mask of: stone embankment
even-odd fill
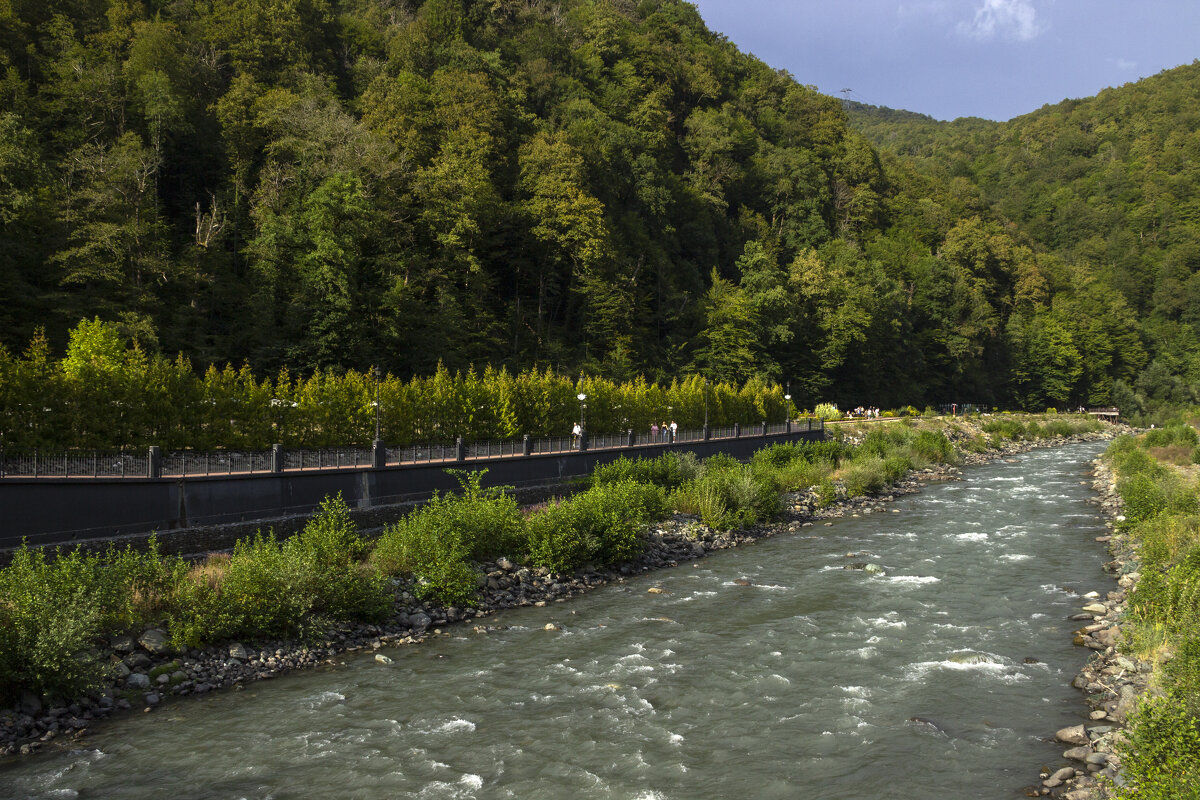
[[[220,690],[240,690],[253,681],[272,679],[289,671],[333,664],[346,654],[375,651],[380,661],[389,659],[380,650],[443,634],[445,625],[475,621],[474,631],[483,634],[492,629],[479,619],[501,609],[561,602],[601,585],[774,535],[820,524],[831,525],[831,518],[886,512],[885,502],[919,491],[930,482],[961,479],[959,467],[942,464],[914,472],[877,496],[846,499],[842,486],[834,503],[824,507],[815,491],[791,493],[784,498],[784,511],[776,522],[736,531],[715,531],[689,515],[678,515],[647,530],[645,552],[636,560],[612,569],[584,569],[570,576],[522,566],[503,558],[481,565],[479,606],[446,608],[421,602],[405,586],[397,584],[396,614],[382,625],[342,625],[307,645],[291,641],[228,644],[173,652],[164,631],[151,628],[138,637],[115,636],[106,643],[114,678],[104,691],[72,702],[47,706],[42,699],[27,693],[14,709],[0,710],[0,755],[30,754],[52,741],[76,742],[95,723],[120,712],[150,711],[173,697],[201,695]],[[1101,433],[1009,444],[983,453],[960,453],[960,463],[970,464],[1012,456],[1031,449],[1113,437],[1112,430]],[[974,432],[947,431],[952,440],[974,439]]]
[[[1123,785],[1116,745],[1122,741],[1124,726],[1138,699],[1148,691],[1151,665],[1121,651],[1123,635],[1121,626],[1126,614],[1128,598],[1138,581],[1135,554],[1124,537],[1117,534],[1098,537],[1098,541],[1107,543],[1112,560],[1105,564],[1105,571],[1115,576],[1116,588],[1102,596],[1095,591],[1081,597],[1081,611],[1069,618],[1082,626],[1075,633],[1075,644],[1093,651],[1089,660],[1072,682],[1080,690],[1089,709],[1088,722],[1059,730],[1054,738],[1064,746],[1063,759],[1068,764],[1051,772],[1043,772],[1041,784],[1027,788],[1027,796],[1047,796],[1072,800],[1100,800],[1111,796],[1110,787]],[[1116,481],[1105,463],[1099,459],[1094,462],[1093,487],[1097,494],[1096,500],[1111,531],[1121,518],[1122,504],[1116,490]]]

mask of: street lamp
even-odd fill
[[[374,441],[378,442],[381,438],[381,416],[380,393],[380,382],[381,376],[379,366],[374,366],[372,370],[375,383],[375,398],[374,402],[375,420],[375,424]]]
[[[581,392],[576,396],[580,403],[580,425],[581,429],[585,429],[585,412],[586,408],[585,401],[587,397],[586,393]]]

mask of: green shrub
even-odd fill
[[[695,477],[699,469],[698,459],[692,452],[683,453],[667,453],[652,459],[629,459],[621,457],[607,464],[598,465],[593,471],[592,480],[593,485],[630,481],[655,484],[670,490]]]
[[[827,403],[819,403],[814,409],[814,416],[823,420],[839,420],[843,418],[843,413],[839,410],[835,404]]]
[[[529,553],[534,564],[556,572],[570,572],[588,563],[598,566],[611,565],[632,559],[641,551],[643,544],[640,534],[641,525],[666,515],[665,491],[660,487],[632,481],[601,484],[568,499],[553,502],[530,517],[527,529]]]
[[[886,484],[884,461],[878,458],[870,458],[856,461],[846,468],[843,475],[843,480],[846,490],[847,496],[854,497],[874,494],[880,491]]]
[[[829,476],[833,468],[829,462],[821,461],[814,463],[797,459],[773,470],[774,478],[782,491],[798,491],[807,489],[818,484]]]
[[[102,613],[87,589],[91,558],[76,552],[68,556],[47,560],[42,552],[29,549],[23,545],[13,556],[12,562],[0,572],[0,699],[11,701],[22,691],[57,694],[68,697],[102,685],[107,670],[92,647],[101,632]]]
[[[910,444],[913,454],[927,462],[934,463],[946,463],[952,461],[954,456],[954,448],[948,438],[941,432],[925,431],[918,431]]]
[[[830,478],[827,477],[822,480],[818,486],[817,495],[818,505],[823,508],[832,504],[837,498],[836,486]]]
[[[1166,687],[1172,695],[1182,701],[1187,712],[1194,717],[1200,716],[1200,632],[1189,630],[1183,633],[1184,639],[1175,649],[1174,656],[1163,664],[1163,671],[1166,678]]]
[[[300,533],[279,542],[271,531],[237,542],[229,558],[212,560],[207,569],[193,570],[180,586],[169,618],[173,642],[194,646],[206,642],[238,638],[251,639],[309,636],[336,619],[378,620],[390,610],[391,596],[382,574],[361,562],[366,550],[342,498],[326,498],[319,511]]]
[[[1124,502],[1126,519],[1130,523],[1135,523],[1150,519],[1164,512],[1167,508],[1168,500],[1162,479],[1146,472],[1136,472],[1119,480],[1116,488]]]
[[[1182,423],[1175,423],[1162,428],[1153,429],[1144,434],[1143,442],[1146,447],[1166,447],[1174,445],[1196,446],[1198,443],[1196,430],[1189,425]]]
[[[680,487],[671,497],[672,506],[679,512],[698,514],[706,524],[716,529],[729,529],[749,526],[775,515],[780,507],[780,484],[775,472],[744,465],[729,457],[711,457],[704,462],[700,476]]]
[[[1172,566],[1146,569],[1130,597],[1130,610],[1134,617],[1144,622],[1164,624],[1171,632],[1183,631],[1191,633],[1200,622],[1200,544],[1192,544]]]
[[[1192,463],[1196,464],[1200,464],[1200,446],[1196,446],[1192,451],[1191,455],[1191,459]]]
[[[1194,543],[1200,542],[1200,517],[1189,515],[1160,515],[1134,526],[1133,531],[1138,541],[1138,555],[1144,569],[1166,568],[1178,561]]]
[[[908,457],[901,455],[893,455],[883,460],[883,475],[886,483],[891,484],[895,483],[902,479],[914,466],[912,462]]]
[[[1018,440],[1025,437],[1026,430],[1024,424],[1019,420],[1005,417],[1001,418],[993,417],[983,424],[982,430],[997,440]]]
[[[1127,740],[1117,746],[1121,759],[1124,785],[1115,791],[1117,800],[1193,800],[1200,796],[1200,731],[1197,726],[1197,719],[1188,713],[1185,703],[1176,696],[1150,697],[1142,701],[1130,720],[1127,730]]]
[[[1165,474],[1166,469],[1145,450],[1138,449],[1122,449],[1112,456],[1111,462],[1113,470],[1120,476],[1131,476],[1141,474],[1153,477]]]

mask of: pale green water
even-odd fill
[[[869,516],[811,528],[602,589],[570,602],[506,612],[483,621],[508,628],[485,636],[452,626],[452,636],[389,652],[396,662],[383,666],[366,654],[337,669],[300,674],[105,724],[77,749],[0,766],[0,796],[107,798],[521,798],[739,798],[1015,798],[1043,764],[1060,764],[1062,748],[1041,739],[1083,719],[1084,703],[1068,684],[1089,653],[1071,646],[1071,622],[1082,601],[1063,589],[1107,591],[1100,519],[1086,499],[1085,465],[1103,445],[1083,445],[1025,454],[1020,462],[967,469],[964,482],[933,486]],[[849,561],[875,561],[887,571],[882,577],[842,567]],[[914,715],[936,721],[941,730],[909,721]]]

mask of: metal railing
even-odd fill
[[[312,449],[285,449],[279,446],[267,451],[180,451],[160,454],[156,447],[140,453],[113,453],[74,451],[63,453],[6,453],[0,449],[0,477],[22,477],[111,478],[116,477],[183,477],[362,467],[430,462],[462,462],[571,452],[581,450],[580,436],[559,436],[385,447],[378,457],[373,447],[354,446]],[[585,435],[587,450],[609,450],[690,443],[711,440],[773,436],[824,429],[821,419],[809,418],[786,423],[761,423],[705,429],[678,429],[673,438],[670,431],[623,432]]]

